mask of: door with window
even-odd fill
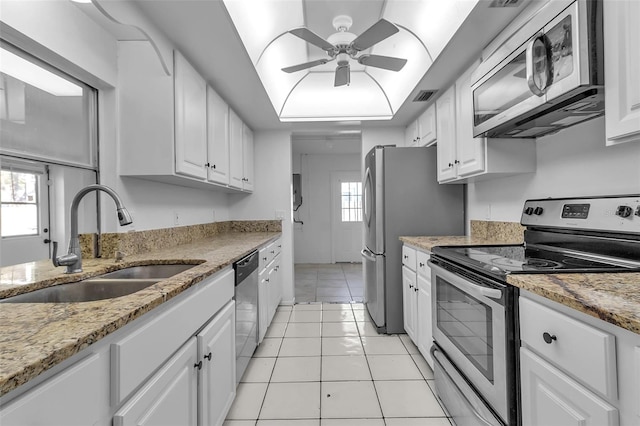
[[[0,164],[0,193],[1,255],[0,266],[4,266],[49,258],[49,204],[47,184],[47,171],[45,166],[9,163],[4,159]]]
[[[362,232],[362,185],[360,171],[332,173],[332,262],[361,262]]]

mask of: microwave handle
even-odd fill
[[[544,95],[551,84],[551,82],[553,75],[551,71],[551,67],[552,63],[550,55],[550,44],[547,37],[544,33],[540,32],[533,37],[527,46],[526,53],[526,75],[528,87],[533,94],[540,97]],[[539,42],[543,44],[544,47],[545,65],[544,73],[546,78],[543,87],[539,87],[535,80],[534,59],[534,48]]]

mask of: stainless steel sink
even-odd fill
[[[0,303],[59,303],[84,302],[108,299],[119,297],[134,293],[162,280],[182,272],[197,265],[177,264],[173,265],[145,265],[126,268],[102,275],[77,282],[58,285],[0,300]]]
[[[93,278],[78,282],[58,285],[0,300],[0,303],[57,303],[84,302],[115,298],[134,293],[147,287],[161,280],[159,279],[111,279]]]
[[[198,265],[188,264],[158,264],[154,265],[145,265],[130,267],[101,275],[100,278],[106,278],[113,279],[117,278],[122,279],[149,279],[158,278],[163,279],[171,277],[191,268]]]

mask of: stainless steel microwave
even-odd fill
[[[543,10],[531,19],[480,65],[472,77],[472,86],[474,115],[473,124],[474,136],[513,138],[533,138],[556,132],[566,127],[600,116],[604,114],[604,76],[602,10],[602,0],[577,0],[572,2],[549,2],[548,7],[568,6],[558,13],[554,10]]]

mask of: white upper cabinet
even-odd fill
[[[437,138],[436,113],[436,108],[435,104],[432,104],[420,115],[417,121],[418,125],[418,146],[429,146],[436,142]]]
[[[229,181],[229,108],[226,102],[209,86],[207,89],[207,143],[208,147],[207,152],[207,179],[212,182],[228,185]]]
[[[606,131],[606,144],[611,145],[634,141],[640,141],[640,26],[638,20],[640,13],[640,3],[636,0],[612,0],[603,2],[605,53],[605,109]]]
[[[254,185],[254,138],[252,130],[243,123],[242,142],[243,168],[243,189],[247,191],[253,191]]]
[[[429,146],[435,143],[437,135],[436,128],[436,108],[435,104],[432,104],[415,120],[406,127],[405,132],[405,146],[411,147],[420,146]]]
[[[243,186],[243,143],[242,139],[243,135],[243,123],[239,116],[231,109],[229,109],[229,124],[230,146],[230,172],[230,186],[241,189]]]
[[[174,56],[175,104],[175,131],[176,173],[203,179],[207,177],[207,168],[205,164],[207,156],[207,86],[205,81],[181,54],[176,51]]]
[[[443,183],[464,183],[471,181],[507,176],[535,171],[536,158],[535,141],[524,139],[497,139],[473,138],[473,101],[471,89],[471,74],[475,66],[468,70],[445,92],[436,101],[436,113],[438,152],[438,182]]]
[[[174,52],[174,74],[168,77],[158,65],[158,58],[145,41],[118,41],[118,96],[119,132],[119,174],[190,187],[231,191],[243,191],[242,175],[235,186],[231,177],[230,151],[232,139],[232,124],[228,105],[206,82],[178,51]],[[242,174],[242,120],[236,136],[240,142],[238,158]]]

